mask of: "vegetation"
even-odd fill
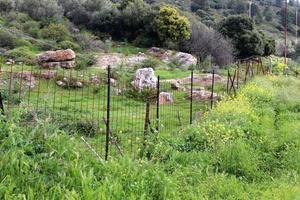
[[[150,159],[133,160],[126,157],[104,163],[100,162],[76,135],[71,136],[58,128],[60,122],[50,123],[41,119],[34,129],[26,129],[20,122],[20,115],[24,110],[14,114],[11,120],[1,119],[0,150],[0,195],[1,199],[21,198],[42,199],[46,198],[59,199],[134,199],[142,197],[148,199],[246,199],[250,198],[265,199],[293,199],[300,195],[299,186],[299,136],[298,131],[300,127],[299,118],[299,94],[296,89],[300,86],[300,81],[293,78],[277,77],[258,78],[242,89],[235,99],[228,99],[220,103],[211,113],[207,113],[201,121],[178,134],[171,137],[160,136],[156,142],[154,148],[148,148]]]

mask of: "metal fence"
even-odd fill
[[[178,80],[162,80],[158,77],[157,85],[146,93],[134,91],[128,81],[115,80],[109,67],[106,71],[94,73],[81,71],[59,69],[55,71],[23,66],[11,66],[0,69],[0,108],[2,113],[8,117],[16,110],[21,113],[21,122],[27,128],[32,128],[40,119],[47,119],[49,123],[56,123],[67,132],[83,139],[86,144],[98,155],[102,158],[109,159],[110,156],[121,156],[125,154],[137,156],[147,144],[148,138],[160,134],[167,134],[172,135],[183,127],[200,119],[202,113],[212,108],[214,104],[218,99],[214,92],[222,93],[235,94],[241,83],[243,76],[249,77],[249,69],[242,70],[239,66],[233,71],[228,70],[227,76],[221,77],[213,72],[207,75],[195,74],[192,70],[189,77]]]

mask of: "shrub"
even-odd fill
[[[141,68],[150,68],[154,69],[154,70],[160,66],[160,61],[158,59],[154,58],[149,58],[145,60],[140,64],[137,64],[134,68],[136,69],[134,70]]]
[[[38,22],[34,21],[30,20],[32,21],[28,21],[23,24],[23,28],[24,32],[35,38],[38,38],[40,34],[40,24]]]
[[[77,54],[76,61],[76,69],[78,70],[82,70],[92,66],[96,64],[97,61],[94,55],[90,54]]]
[[[7,31],[4,29],[0,29],[0,47],[10,48],[14,48],[15,47],[15,43],[16,37],[8,31]]]
[[[62,49],[71,49],[75,51],[80,51],[80,49],[81,49],[79,45],[73,42],[66,40],[68,41],[63,41],[59,43],[59,47]]]
[[[157,17],[155,19],[155,23],[156,29],[161,40],[164,41],[170,39],[174,41],[178,41],[184,39],[189,39],[191,34],[191,29],[189,19],[184,16],[180,15],[179,11],[175,8],[175,7],[163,5],[165,6],[160,7],[159,13]]]
[[[31,47],[32,45],[30,41],[30,40],[22,38],[19,38],[15,40],[15,46],[18,47],[23,47],[21,46],[26,47]]]
[[[17,62],[23,62],[24,64],[31,65],[35,65],[35,53],[32,52],[29,47],[19,47],[17,48],[16,48],[7,52],[7,57],[14,59]]]
[[[50,25],[43,29],[42,28],[41,35],[43,38],[53,40],[58,42],[62,41],[67,40],[70,38],[70,33],[68,29],[62,24],[57,24],[51,23]]]

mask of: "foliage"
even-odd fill
[[[15,62],[20,62],[29,65],[35,65],[35,53],[31,51],[30,47],[24,46],[22,46],[8,51],[6,55],[8,58],[12,58]]]
[[[53,40],[58,42],[62,41],[67,40],[70,38],[70,33],[68,29],[62,24],[57,24],[51,23],[51,24],[43,29],[42,28],[41,35],[43,38]]]
[[[16,37],[9,32],[3,29],[0,29],[0,47],[3,47],[14,48],[15,44],[15,42],[14,42],[16,38]]]
[[[169,39],[175,41],[177,41],[185,39],[189,39],[191,34],[190,22],[189,21],[185,16],[180,15],[179,11],[175,8],[171,6],[165,5],[160,7],[159,14],[155,19],[156,28],[159,36],[162,41],[165,41]]]
[[[63,49],[71,49],[75,51],[80,51],[81,49],[79,45],[75,43],[68,40],[64,41],[61,41],[59,44],[60,48]]]
[[[275,41],[262,33],[257,31],[252,20],[250,18],[242,16],[232,16],[223,21],[220,25],[219,31],[226,37],[230,38],[233,42],[234,45],[238,52],[238,58],[246,58],[254,56],[266,56],[270,55],[275,52]]]

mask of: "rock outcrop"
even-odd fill
[[[36,56],[36,60],[38,64],[44,68],[53,68],[58,66],[66,69],[70,69],[75,67],[75,61],[76,55],[74,51],[70,49],[66,49],[68,50],[47,51],[43,53]]]
[[[135,89],[135,90],[140,91],[144,90],[146,88],[150,89],[152,88],[156,88],[157,82],[158,80],[154,73],[154,70],[151,68],[143,68],[137,70],[134,77],[134,82],[133,80],[132,84]]]

